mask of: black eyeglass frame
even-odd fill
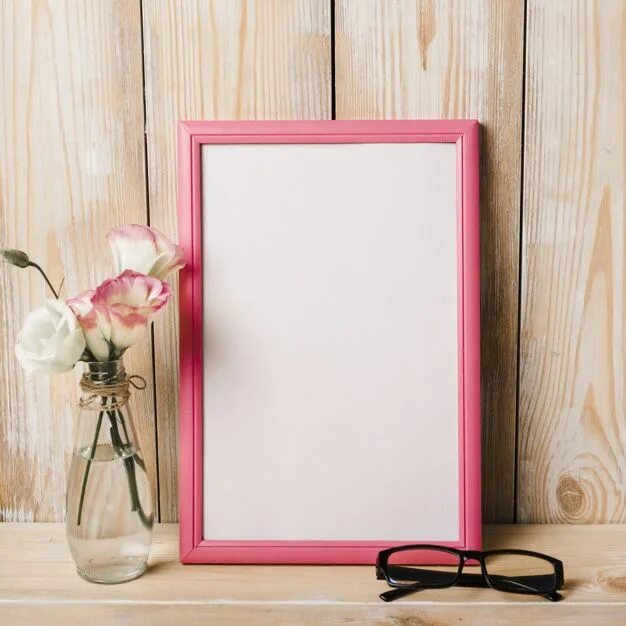
[[[384,550],[378,553],[375,567],[377,579],[386,581],[393,589],[379,595],[383,601],[391,601],[422,589],[449,588],[454,586],[489,587],[495,590],[528,595],[535,595],[543,597],[551,601],[559,601],[563,597],[557,592],[564,586],[564,573],[562,561],[548,555],[532,551],[512,549],[498,549],[483,551],[461,550],[449,547],[427,544],[417,544],[394,547]],[[389,574],[389,558],[392,554],[411,550],[435,550],[441,552],[446,552],[456,557],[459,564],[457,573],[453,580],[440,583],[396,583]],[[539,591],[527,589],[503,589],[497,582],[494,586],[494,576],[489,575],[485,561],[490,557],[499,555],[516,555],[533,557],[549,562],[554,568],[554,587],[548,591]],[[462,573],[467,561],[475,561],[480,565],[481,573]],[[404,567],[401,565],[393,567]]]

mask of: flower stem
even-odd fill
[[[30,260],[29,265],[32,267],[36,268],[41,274],[45,280],[48,286],[54,295],[56,299],[59,299],[59,295],[52,285],[50,281],[42,268],[36,263]]]
[[[131,510],[136,511],[142,523],[147,527],[151,526],[153,520],[152,515],[147,516],[143,510],[140,499],[138,489],[136,472],[134,466],[136,454],[123,459],[129,485],[131,500]],[[107,411],[111,427],[110,432],[113,445],[117,451],[119,456],[123,456],[126,448],[130,449],[132,445],[129,438],[124,418],[121,411],[117,410],[122,427],[125,434],[126,443],[123,442],[120,434],[116,416],[116,411]]]
[[[121,410],[117,409],[117,413],[121,424],[126,442],[128,445],[130,442],[130,440],[125,421],[123,414]],[[144,462],[139,456],[138,451],[133,456],[135,463],[142,469],[146,472],[146,467]]]
[[[81,489],[77,521],[77,526],[80,526],[82,517],[82,513],[87,484],[91,466],[96,451],[99,434],[104,414],[104,409],[99,414],[95,434],[90,453],[90,457],[87,461]],[[104,405],[107,399],[103,398],[101,403]]]

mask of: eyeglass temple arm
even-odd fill
[[[382,601],[389,602],[398,599],[405,596],[422,590],[422,587],[416,587],[412,588],[394,588],[380,594],[379,597]]]
[[[462,572],[453,585],[480,588],[490,587],[482,573],[476,574]],[[391,601],[428,587],[417,585],[413,587],[396,588],[380,594],[380,598],[385,601]],[[409,574],[418,575],[423,580],[425,575],[435,573],[422,570],[416,570],[412,568],[396,567],[394,569],[398,578],[403,577],[408,577]],[[521,579],[518,583],[513,579],[495,575],[491,575],[491,580],[498,580],[505,581],[509,584],[516,584],[521,587],[531,590],[533,589],[522,583]],[[541,595],[552,601],[559,601],[562,597],[559,593],[543,594],[535,592],[537,595]],[[531,584],[541,579],[543,575],[531,576],[522,577],[526,583]]]
[[[414,586],[416,587],[395,588],[382,593],[379,596],[382,600],[387,602],[392,601],[421,590],[427,587]],[[454,585],[477,587],[489,587],[482,574],[470,574],[462,573]]]
[[[497,581],[506,583],[509,585],[513,585],[519,588],[546,598],[552,601],[557,601],[562,599],[562,595],[556,592],[545,594],[538,591],[533,585],[538,586],[546,576],[552,579],[552,575],[532,575],[517,577],[507,577],[493,574],[489,576],[492,582]],[[475,587],[487,587],[489,586],[482,574],[461,573],[456,585],[460,586]]]
[[[380,599],[386,602],[389,602],[422,590],[426,587],[414,587],[412,588],[394,588],[382,593],[379,595]],[[554,602],[558,601],[562,599],[562,595],[555,591],[554,593],[543,596],[547,599]],[[460,585],[463,586],[471,586],[469,585]],[[487,586],[486,584],[479,586]]]

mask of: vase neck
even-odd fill
[[[78,404],[80,409],[78,426],[76,434],[76,447],[81,448],[87,446],[94,450],[96,445],[112,446],[119,454],[126,454],[127,449],[134,449],[136,440],[130,405],[132,393],[133,377],[128,377],[122,360],[102,362],[88,362],[79,385],[80,395]]]
[[[124,365],[123,360],[119,359],[114,361],[92,362],[87,362],[83,377],[92,383],[103,386],[116,384],[126,380],[127,375]]]
[[[81,392],[79,404],[82,409],[93,411],[114,411],[125,408],[131,397],[131,386],[138,387],[133,381],[133,377],[128,377],[122,360],[103,362],[88,362],[79,384]]]

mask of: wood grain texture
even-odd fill
[[[571,3],[565,0],[550,2],[530,0],[528,8],[526,126],[524,196],[519,471],[519,517],[521,521],[560,522],[617,522],[626,520],[626,307],[626,199],[623,180],[626,172],[626,3],[606,0]]]
[[[626,169],[626,6],[617,0],[528,0],[525,113],[522,109],[524,0],[335,0],[336,111],[339,118],[477,117],[482,123],[482,303],[484,511],[486,520],[512,521],[514,504],[516,380],[521,123],[525,114],[523,258],[519,399],[518,513],[520,521],[617,522],[626,520],[625,359],[626,226],[624,188]],[[330,118],[332,109],[330,0],[143,0],[143,17],[139,0],[84,1],[0,0],[0,246],[21,247],[46,266],[57,284],[66,273],[65,296],[94,285],[110,271],[104,233],[115,224],[147,221],[176,237],[175,123],[179,119],[243,119]],[[71,375],[26,380],[13,355],[13,343],[25,315],[47,295],[38,275],[0,264],[0,465],[0,520],[61,520],[77,383]],[[177,314],[173,306],[154,328],[156,391],[138,395],[138,428],[153,483],[156,475],[158,439],[161,519],[176,520],[177,358]],[[149,341],[130,352],[127,369],[151,378]],[[147,155],[144,149],[144,94],[147,126]],[[154,399],[158,408],[158,438],[154,422]]]
[[[199,0],[168,2],[143,0],[150,223],[175,238],[177,230],[176,197],[176,121],[187,119],[322,119],[331,117],[330,6],[326,0]],[[155,330],[156,376],[161,519],[167,522],[177,520],[177,380],[178,318],[172,307]]]
[[[2,2],[0,6],[0,111],[0,246],[24,249],[47,269],[57,286],[65,272],[64,297],[94,286],[113,270],[104,233],[117,224],[146,221],[141,73],[141,27],[138,0],[104,2]],[[76,378],[71,375],[26,378],[13,353],[13,344],[26,314],[49,296],[39,275],[1,263],[0,268],[0,472],[0,520],[62,520],[77,395]],[[147,393],[137,395],[136,418],[145,457],[152,480],[156,475],[152,397]],[[151,375],[150,346],[146,340],[126,362],[130,372]]]
[[[518,278],[522,102],[524,0],[475,0],[464,2],[441,0],[337,0],[336,5],[336,106],[338,118],[476,118],[482,123],[481,198],[481,257],[483,476],[484,517],[486,521],[513,521],[514,504],[518,310]]]
[[[432,604],[416,607],[399,605],[395,602],[390,605],[373,603],[360,606],[256,605],[207,605],[195,606],[173,604],[149,605],[124,604],[109,606],[102,604],[74,605],[51,603],[37,603],[2,606],[3,616],[9,624],[28,624],[32,626],[81,626],[89,621],[110,626],[132,624],[144,626],[204,626],[208,624],[243,626],[336,626],[447,626],[458,623],[464,626],[527,626],[534,623],[543,626],[614,626],[622,623],[626,604],[571,604],[561,603],[554,606],[546,606],[546,601],[520,606],[516,604],[499,606],[490,603],[486,605]]]
[[[376,580],[372,566],[182,566],[178,561],[178,526],[157,524],[149,571],[131,584],[107,586],[89,584],[78,577],[66,546],[65,531],[62,524],[0,524],[0,611],[7,624],[71,625],[81,623],[198,624],[202,623],[267,624],[359,624],[375,626],[467,624],[472,625],[511,624],[620,625],[626,612],[626,527],[621,525],[587,526],[486,526],[484,544],[488,547],[526,547],[559,556],[564,562],[565,578],[564,601],[554,604],[542,599],[496,592],[490,589],[459,588],[440,590],[426,590],[387,605],[378,599],[378,594],[387,588],[386,583]]]

